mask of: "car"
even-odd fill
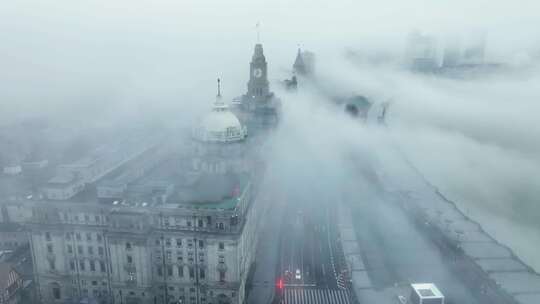
[[[300,280],[301,280],[301,273],[299,269],[297,269],[295,273],[295,279]]]

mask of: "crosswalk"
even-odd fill
[[[286,288],[284,292],[283,297],[281,303],[284,304],[348,304],[352,303],[347,290],[337,289],[315,289],[293,288]]]
[[[342,273],[340,273],[337,277],[336,279],[338,287],[338,288],[342,289],[346,289],[346,276]]]

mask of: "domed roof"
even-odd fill
[[[247,134],[247,130],[240,122],[236,115],[229,110],[228,106],[223,103],[218,94],[218,96],[211,112],[205,115],[201,120],[199,124],[193,131],[193,135],[195,139],[205,142],[234,142],[243,140]]]

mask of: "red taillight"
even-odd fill
[[[277,283],[277,286],[280,290],[283,289],[284,285],[283,280],[284,279],[280,278]]]

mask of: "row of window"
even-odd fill
[[[167,247],[171,247],[173,243],[173,239],[169,238],[167,238],[163,240],[163,244]],[[178,238],[174,240],[176,247],[182,247],[183,243],[182,238]],[[202,249],[204,248],[205,244],[204,240],[198,240],[198,246],[201,250]],[[193,245],[193,240],[191,239],[187,239],[187,247],[192,249]],[[219,242],[218,246],[219,250],[224,250],[225,246],[224,242]],[[155,240],[155,245],[157,246],[161,246],[162,242],[159,238]],[[127,242],[129,243],[126,243],[126,249],[131,249],[131,243]]]
[[[74,248],[72,244],[66,244],[67,254],[74,254]],[[54,251],[54,247],[52,243],[47,243],[47,252],[53,255]],[[77,245],[77,253],[82,256],[85,253],[83,245]],[[86,251],[89,255],[93,255],[95,252],[93,246],[89,245]],[[104,255],[104,247],[98,245],[97,250],[98,255]],[[199,239],[198,245],[200,249],[204,249],[204,241]],[[172,253],[169,249],[166,253],[167,259],[172,259]],[[223,242],[220,242],[218,245],[219,250],[224,250],[225,246]],[[182,242],[181,238],[176,240],[177,247],[182,247]],[[171,239],[166,239],[165,243],[167,247],[171,247]],[[131,250],[132,248],[131,243],[127,242],[126,245],[126,250]],[[188,240],[188,248],[192,248],[193,244],[192,240]],[[156,251],[156,256],[161,259],[161,250]],[[177,256],[183,256],[183,251],[177,251]],[[160,244],[160,240],[158,238],[155,243]],[[200,252],[199,255],[204,255],[204,252]],[[192,252],[188,252],[188,255],[192,255]]]
[[[165,253],[165,257],[163,257],[161,250],[157,250],[155,254],[156,261],[157,260],[161,262],[162,258],[166,258],[170,263],[172,260],[172,252],[170,251],[166,251]],[[176,253],[176,257],[177,263],[181,264],[182,263],[184,262],[183,252],[181,251],[177,251]],[[189,263],[193,263],[194,259],[194,252],[191,251],[187,253],[188,257],[188,261]],[[205,261],[205,253],[203,252],[199,252],[199,263],[204,263]],[[129,261],[130,257],[128,254],[128,259]]]
[[[88,263],[84,260],[79,260],[78,265],[78,270],[80,271],[84,271],[88,270],[93,272],[98,271],[97,267],[99,266],[99,271],[104,272],[106,272],[106,265],[104,261],[98,261],[97,263],[93,260],[89,260]],[[70,260],[69,264],[69,268],[71,271],[75,271],[77,266],[75,260]],[[48,260],[49,264],[49,268],[50,270],[55,271],[56,269],[56,265],[55,260]]]
[[[174,266],[170,265],[165,267],[166,272],[166,276],[169,277],[174,278],[175,276],[180,278],[184,278],[185,274],[184,272],[185,266]],[[164,276],[164,267],[161,265],[156,265],[156,274],[160,277]],[[187,274],[190,279],[195,279],[195,268],[190,266],[188,270]],[[202,280],[206,279],[206,272],[204,268],[199,268],[198,278]],[[219,270],[219,281],[224,282],[226,278],[226,270]]]
[[[80,271],[84,271],[88,270],[94,272],[98,271],[97,267],[99,266],[99,271],[105,273],[107,270],[106,265],[104,261],[100,261],[88,260],[89,261],[83,260],[79,260],[78,263],[78,270]],[[70,260],[69,265],[69,267],[71,271],[75,271],[77,266],[75,260]]]
[[[103,241],[103,237],[101,233],[96,233],[95,238],[94,238],[92,233],[86,231],[85,236],[85,240],[88,241],[92,241],[95,239],[96,241],[101,243]],[[74,232],[75,239],[78,241],[82,241],[82,235],[80,232],[76,232],[75,234]],[[45,232],[45,240],[48,241],[52,241],[52,237],[50,232]],[[69,241],[73,240],[72,239],[73,233],[67,232],[65,235],[65,239]]]
[[[83,221],[87,223],[95,223],[97,224],[105,222],[106,224],[109,220],[109,216],[95,215],[92,217],[88,214],[83,214],[82,217],[79,217],[79,214],[75,214],[71,216],[67,213],[61,213],[62,218],[64,222],[69,222],[71,218],[71,221],[78,222]]]
[[[210,227],[212,226],[212,217],[207,215],[206,220],[205,220],[201,218],[197,219],[194,224],[190,219],[185,222],[185,226],[190,227],[194,227],[195,225],[199,228]],[[181,225],[182,219],[180,218],[174,218],[174,224],[172,218],[166,217],[163,219],[163,223],[165,227],[174,226],[183,226]],[[225,230],[225,224],[222,222],[216,222],[215,225],[215,229]],[[231,226],[232,225],[236,224],[231,222]]]
[[[86,251],[89,255],[93,255],[95,253],[94,248],[93,246],[87,246],[87,251]],[[82,255],[84,254],[84,248],[82,245],[78,245],[77,248],[77,254]],[[97,252],[100,256],[104,255],[104,247],[100,246],[97,247]],[[68,244],[67,247],[67,253],[69,254],[73,254],[73,246],[70,244]],[[52,244],[49,244],[48,247],[50,246],[51,248],[48,253],[52,253]]]
[[[176,296],[178,298],[178,303],[183,303],[187,296],[184,295],[184,288],[180,287],[175,288],[174,286],[167,286],[167,290],[170,292],[175,292],[176,288],[179,293],[179,295],[168,294],[169,300],[175,300]],[[100,288],[96,287],[92,289],[92,296],[95,298],[104,297],[108,296],[108,290],[104,287]],[[62,298],[61,291],[59,284],[56,283],[51,285],[51,292],[54,299],[59,300]],[[192,287],[189,290],[189,298],[190,302],[195,303],[196,299],[195,295],[196,289]],[[88,297],[89,295],[89,289],[84,287],[81,291],[81,296]],[[75,282],[72,288],[72,292],[74,295],[78,294],[78,289]],[[134,291],[130,291],[126,294],[133,297],[137,295]],[[201,295],[200,299],[201,303],[206,303],[206,297]],[[92,281],[92,286],[98,286],[98,281]],[[82,285],[86,286],[86,280],[81,280]],[[159,289],[164,291],[165,286],[161,285]],[[145,297],[146,295],[143,291],[140,296]],[[163,301],[163,295],[157,296]],[[102,286],[106,286],[106,282],[102,282]],[[232,293],[231,297],[235,298],[235,293]],[[210,290],[210,296],[213,296],[213,292]],[[118,291],[119,295],[122,295],[122,291]]]

